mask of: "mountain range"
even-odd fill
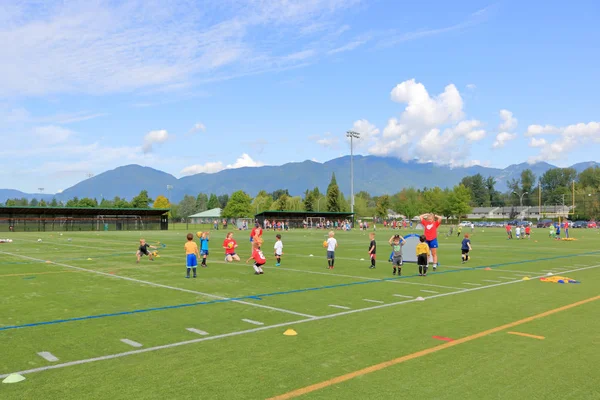
[[[73,197],[110,198],[117,196],[130,200],[142,190],[147,190],[152,198],[162,194],[176,202],[180,201],[186,193],[195,196],[200,193],[230,194],[235,191],[243,190],[254,197],[261,189],[270,192],[279,189],[288,189],[291,195],[302,195],[305,190],[317,187],[324,193],[334,172],[341,191],[346,194],[350,194],[350,156],[345,156],[322,163],[310,161],[288,163],[280,166],[249,167],[225,170],[210,174],[204,173],[178,178],[170,174],[152,168],[135,165],[128,165],[104,172],[78,183],[59,194],[30,194],[10,189],[0,189],[0,203],[9,198],[34,198],[48,200],[54,198],[65,201]],[[557,167],[544,162],[533,164],[523,163],[509,166],[503,169],[478,166],[453,168],[432,163],[405,162],[395,158],[371,156],[354,156],[354,187],[355,193],[363,190],[375,195],[395,193],[406,187],[451,187],[460,182],[463,177],[479,173],[486,177],[491,176],[497,179],[496,190],[507,191],[507,183],[512,179],[518,179],[523,170],[531,169],[538,178],[548,170]],[[589,167],[600,166],[597,162],[583,162],[572,166],[578,173]],[[170,193],[166,190],[168,185],[172,186]]]

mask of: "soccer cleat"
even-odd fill
[[[258,272],[253,273],[256,275],[260,275],[260,273]]]
[[[260,274],[264,274],[264,272],[262,271],[260,272],[258,273]]]
[[[433,271],[436,271],[437,270],[437,266],[433,266]]]
[[[188,279],[191,277],[189,276],[184,277],[187,279]]]
[[[274,266],[279,267],[280,265],[280,263],[276,263],[276,265]]]

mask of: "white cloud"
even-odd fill
[[[193,134],[199,132],[205,132],[206,130],[206,126],[202,123],[198,122],[200,123],[193,124],[195,125],[189,130],[188,134]]]
[[[492,146],[494,148],[500,148],[504,147],[506,143],[515,139],[516,139],[517,135],[517,134],[506,132],[499,132],[501,133],[497,134],[496,138]]]
[[[436,96],[430,96],[424,85],[412,79],[399,84],[391,91],[391,99],[396,102],[407,103],[399,118],[390,118],[387,123],[382,135],[373,134],[374,142],[369,148],[370,154],[385,156],[394,155],[406,161],[416,159],[422,162],[434,162],[443,164],[462,165],[468,157],[472,143],[482,140],[487,135],[480,121],[474,119],[464,120],[463,100],[455,85],[447,85],[442,93]]]
[[[51,126],[43,126],[34,128],[33,132],[36,139],[40,141],[45,144],[53,144],[62,143],[73,137],[74,133],[73,131],[57,126],[49,125]]]
[[[467,83],[466,88],[470,90],[474,90],[478,87],[476,85],[471,83],[472,84],[468,84]]]
[[[333,49],[329,51],[328,52],[327,54],[331,55],[349,51],[353,50],[363,45],[363,44],[368,43],[367,42],[366,38],[361,40],[356,40],[348,43],[344,45]]]
[[[542,147],[546,145],[547,143],[547,141],[543,138],[538,139],[534,137],[532,137],[529,146],[532,147]]]
[[[550,125],[540,126],[542,125],[529,125],[527,133],[528,136],[541,135],[558,135],[558,139],[550,142],[543,138],[540,139],[532,138],[530,145],[536,144],[540,151],[538,155],[530,157],[528,162],[533,163],[540,161],[563,159],[571,151],[581,146],[585,146],[591,143],[600,143],[600,122],[593,121],[588,123],[581,123],[565,126],[567,127],[557,127]]]
[[[223,79],[294,67],[315,59],[324,43],[321,39],[339,30],[336,16],[340,11],[356,4],[360,0],[313,0],[204,2],[172,1],[167,8],[161,1],[129,0],[116,2],[75,0],[54,3],[40,8],[38,0],[26,0],[17,2],[0,32],[0,52],[11,59],[0,66],[0,96],[34,96],[61,93],[111,93],[158,87],[181,89],[198,82]],[[312,32],[315,36],[310,49],[300,40],[305,34],[303,30],[320,23],[321,28]],[[256,41],[256,37],[279,38],[270,42]],[[0,24],[3,20],[4,9],[0,13]],[[328,43],[333,47],[340,43]]]
[[[144,138],[142,149],[144,153],[148,153],[152,152],[154,144],[165,143],[169,138],[169,133],[165,130],[155,130],[147,133]]]
[[[353,140],[354,144],[357,148],[364,148],[372,144],[372,141],[379,135],[380,131],[377,127],[365,119],[361,119],[354,122],[351,130],[355,132],[360,134],[359,138]],[[351,139],[347,138],[347,142]]]
[[[512,112],[508,110],[504,109],[503,109],[499,112],[501,119],[504,121],[499,125],[498,130],[501,131],[511,132],[512,131],[516,128],[518,124],[518,120],[514,117]]]
[[[244,153],[239,157],[236,160],[233,164],[224,165],[224,163],[220,161],[216,162],[208,162],[204,164],[198,164],[189,166],[182,169],[180,173],[183,175],[191,175],[201,173],[214,173],[219,172],[226,169],[234,169],[246,167],[258,167],[266,165],[259,161],[253,160],[248,154]]]
[[[339,137],[335,136],[332,136],[331,132],[327,132],[322,136],[311,136],[309,139],[314,141],[321,146],[326,148],[330,148],[333,149],[338,147],[340,141]]]

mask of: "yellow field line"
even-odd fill
[[[22,273],[18,274],[8,274],[0,275],[0,279],[2,277],[10,277],[25,276],[42,275],[49,274],[70,273],[79,272],[81,271],[77,271],[65,270],[66,271],[62,271],[42,272]]]
[[[321,389],[347,381],[354,378],[368,374],[408,361],[418,358],[449,348],[481,338],[497,332],[530,322],[559,312],[563,311],[588,303],[599,300],[600,296],[596,296],[591,298],[567,305],[497,327],[484,331],[459,339],[426,349],[362,369],[331,379],[270,398],[269,400],[283,400],[295,398]]]
[[[509,334],[515,335],[532,338],[542,340],[546,339],[545,338],[544,336],[539,336],[525,333],[517,332],[506,332]]]

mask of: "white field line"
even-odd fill
[[[485,271],[488,272],[500,272],[504,273],[508,272],[509,273],[513,272],[518,273],[535,273],[538,271],[529,271],[513,270],[498,268],[493,268],[490,270]],[[439,268],[447,268],[465,270],[483,270],[483,268],[480,268],[474,269],[471,267],[465,267],[453,266],[443,265],[438,267]]]
[[[410,296],[398,294],[393,294],[392,296],[403,298],[407,298],[409,299],[414,298],[414,296]]]
[[[497,278],[499,279],[512,280],[515,278],[513,277],[508,277],[498,276]]]
[[[492,280],[481,280],[485,282],[498,283],[502,281]]]
[[[328,315],[271,325],[240,331],[179,342],[125,352],[85,359],[47,366],[13,372],[23,375],[50,370],[85,364],[124,357],[139,354],[183,346],[196,343],[243,335],[267,330],[280,328],[315,321],[332,319],[348,315],[411,303],[420,301],[416,299],[410,299],[401,301],[346,311]],[[455,292],[442,293],[426,297],[427,300],[493,288],[502,286],[516,284],[530,281],[516,280],[508,282],[503,282],[496,284],[472,288],[467,289]],[[569,273],[598,268],[600,264],[571,270],[565,272]],[[0,374],[0,379],[6,378],[10,373]],[[544,275],[532,277],[532,280],[541,278]]]
[[[243,322],[245,322],[255,325],[264,325],[264,323],[262,322],[252,320],[248,319],[242,319]]]
[[[49,352],[44,352],[46,351],[37,353],[39,356],[50,362],[54,362],[59,361],[59,359]]]
[[[186,328],[187,331],[201,335],[205,336],[209,334],[208,333],[204,331],[194,328]]]
[[[113,278],[126,280],[131,282],[140,283],[152,286],[200,295],[215,299],[223,300],[227,300],[228,298],[207,293],[171,286],[148,281],[140,280],[133,278],[103,272],[85,268],[79,267],[57,262],[54,262],[50,265],[57,265],[73,269],[92,273]],[[310,318],[314,318],[314,316],[285,309],[279,308],[238,300],[230,300],[234,303],[242,304],[260,308],[267,309]],[[40,259],[32,257],[11,253],[0,251],[1,254],[5,254],[35,261],[45,261]]]
[[[363,299],[363,301],[368,302],[381,304],[385,304],[384,303],[383,301],[368,299]]]
[[[143,347],[143,345],[139,343],[129,339],[121,339],[120,341],[133,347],[138,347],[136,348]]]
[[[405,282],[401,280],[383,280],[386,278],[371,277],[367,277],[350,275],[330,273],[324,272],[293,269],[279,267],[275,267],[269,270],[278,270],[296,272],[312,274],[324,275],[338,277],[343,277],[363,280],[376,281],[380,280],[383,282],[424,286],[435,287],[449,289],[460,289],[462,288],[455,287],[438,285],[421,283],[409,282]]]
[[[462,284],[466,285],[477,286],[482,286],[482,284],[476,283],[463,282]]]
[[[330,304],[329,307],[337,308],[339,309],[350,310],[351,308],[349,307],[337,305]]]
[[[428,290],[421,290],[421,292],[429,293],[438,294],[439,292]]]

